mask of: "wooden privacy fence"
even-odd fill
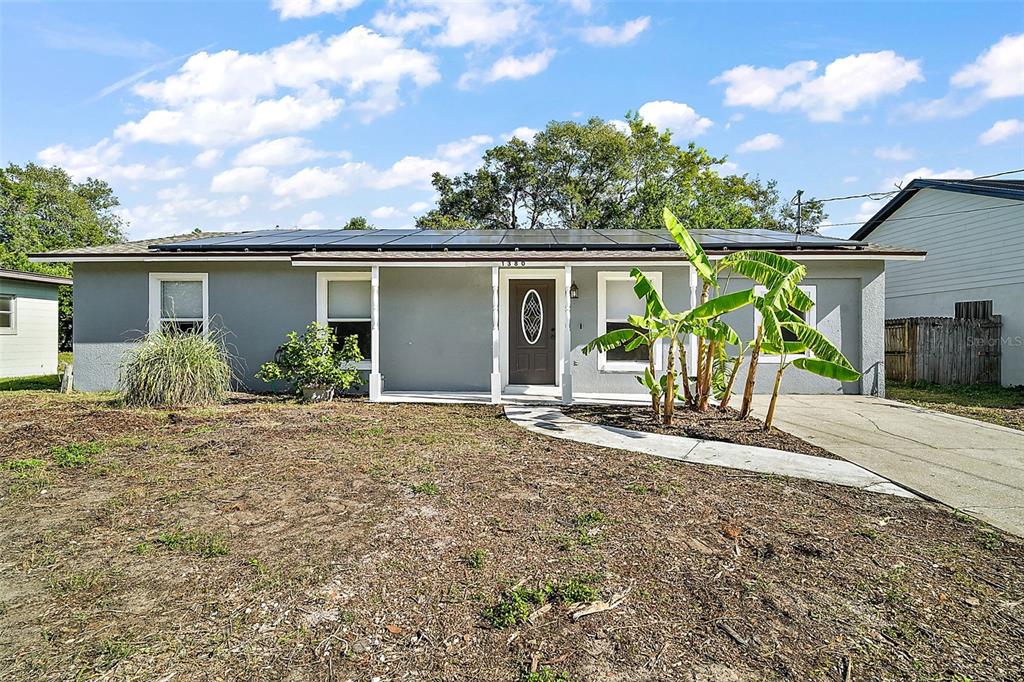
[[[1001,374],[1001,320],[998,315],[981,319],[967,319],[943,317],[922,317],[887,320],[885,324],[885,371],[887,380],[907,383],[922,382],[941,384],[968,384],[999,383]]]

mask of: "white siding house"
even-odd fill
[[[19,377],[53,374],[57,372],[58,334],[58,285],[71,285],[71,279],[0,269],[0,378]]]
[[[853,240],[869,238],[882,243],[927,251],[927,260],[919,262],[893,262],[886,269],[886,319],[932,316],[953,317],[956,302],[991,301],[993,313],[1002,317],[1001,362],[1002,384],[1007,385],[1024,385],[1024,181],[914,180],[853,236]]]

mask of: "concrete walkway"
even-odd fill
[[[504,412],[511,421],[531,431],[562,439],[623,450],[638,452],[685,462],[719,466],[766,474],[786,476],[841,485],[879,493],[908,497],[916,496],[884,478],[850,462],[787,452],[778,450],[634,431],[582,422],[567,416],[557,407],[519,406],[507,405]]]
[[[888,478],[914,491],[963,511],[1015,535],[1024,536],[1024,432],[893,401],[862,396],[789,396],[780,396],[774,424],[779,428]],[[766,396],[759,396],[755,403],[755,415],[763,416],[767,403]]]

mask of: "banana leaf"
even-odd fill
[[[638,298],[645,301],[646,315],[648,317],[661,318],[668,312],[659,293],[653,284],[639,268],[633,268],[629,274],[635,279],[634,291]]]
[[[790,363],[794,366],[820,376],[841,381],[850,382],[855,381],[860,378],[861,374],[851,368],[835,363],[818,358],[799,358]]]
[[[602,352],[618,348],[627,343],[634,337],[638,335],[635,329],[619,329],[608,332],[594,339],[583,347],[582,351],[586,356],[595,349]]]
[[[671,211],[666,206],[663,210],[663,217],[666,227],[697,272],[703,281],[713,287],[718,288],[716,270],[700,245],[693,239]]]
[[[856,372],[853,366],[836,346],[817,330],[803,322],[786,321],[785,327],[793,333],[802,344],[818,359],[844,367],[852,372]]]
[[[716,320],[709,324],[701,324],[693,325],[690,329],[690,333],[700,337],[720,344],[733,345],[740,345],[740,338],[736,331],[727,324],[720,320]]]
[[[750,304],[754,301],[755,295],[753,288],[713,298],[691,310],[687,317],[694,320],[699,320],[713,318],[738,309]]]
[[[783,338],[781,332],[781,326],[776,315],[776,310],[767,304],[763,298],[758,298],[755,302],[755,306],[761,314],[761,320],[763,331],[763,341],[762,346],[767,346],[773,348],[783,348]]]

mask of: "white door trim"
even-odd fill
[[[502,268],[499,273],[499,291],[500,369],[502,390],[509,385],[509,330],[508,326],[509,312],[510,281],[518,279],[548,279],[553,281],[555,286],[554,296],[555,318],[555,386],[562,386],[563,341],[565,332],[565,268],[517,268]]]

